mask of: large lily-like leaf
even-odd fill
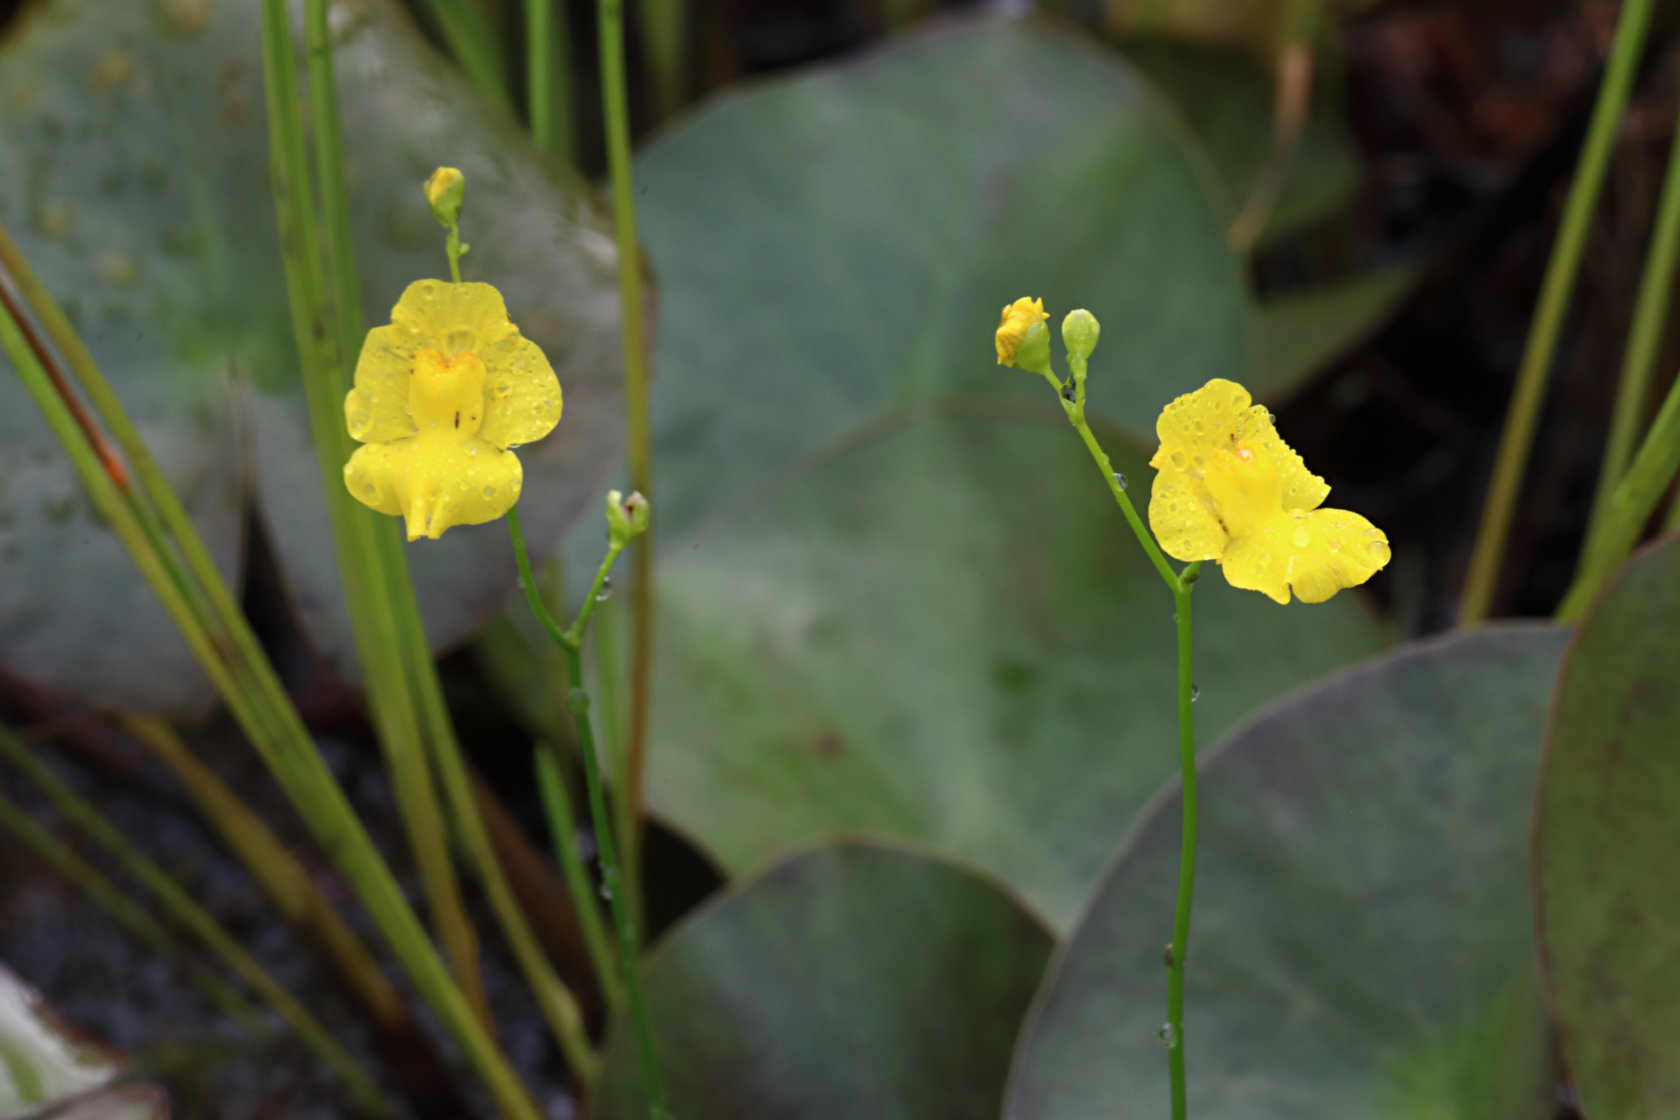
[[[1552,1114],[1549,1045],[1529,934],[1526,840],[1545,712],[1567,633],[1547,626],[1502,626],[1414,645],[1300,692],[1235,733],[1201,768],[1198,869],[1187,963],[1184,1024],[1190,1112],[1204,1120],[1297,1120],[1302,1117],[1475,1117],[1479,1120],[1539,1120]],[[1162,797],[1111,869],[1056,960],[1017,1049],[1005,1116],[1010,1120],[1154,1119],[1168,1112],[1167,1052],[1158,1036],[1165,1015],[1167,978],[1162,947],[1171,937],[1179,865],[1180,801],[1175,787]]]
[[[278,556],[284,583],[316,647],[345,664],[352,655],[322,491],[303,411],[268,179],[257,0],[198,5],[108,4],[87,0],[50,0],[22,20],[0,52],[0,149],[9,172],[0,181],[0,216],[70,315],[177,487],[226,576],[238,581],[241,508],[253,493],[261,523]],[[440,235],[418,188],[433,166],[455,164],[468,174],[466,274],[501,286],[514,320],[548,352],[566,388],[566,417],[556,435],[524,453],[527,533],[545,550],[586,503],[619,448],[616,256],[604,216],[587,186],[540,155],[509,121],[436,57],[390,0],[354,0],[334,6],[337,63],[355,244],[369,326],[382,322],[407,282],[443,271]],[[209,688],[116,540],[98,522],[10,368],[0,368],[0,667],[23,678],[110,704],[172,708],[201,702]],[[437,644],[459,639],[513,592],[512,558],[499,525],[461,529],[410,553],[428,630]]]
[[[1633,558],[1587,616],[1560,673],[1534,827],[1535,918],[1547,986],[1583,1114],[1591,1120],[1654,1120],[1680,1113],[1680,903],[1674,888],[1675,859],[1680,858],[1680,673],[1680,538],[1671,538]]]
[[[643,981],[673,1113],[689,1120],[857,1120],[992,1120],[997,1116],[1009,1049],[1051,950],[1051,936],[995,884],[959,866],[908,851],[856,842],[816,849],[772,867],[687,919],[652,956]],[[621,1019],[610,1034],[596,1116],[626,1120],[648,1116],[635,1032]]]
[[[995,364],[991,338],[1000,307],[1018,294],[1042,295],[1057,314],[1084,303],[1104,322],[1090,390],[1119,469],[1146,498],[1149,473],[1126,430],[1149,431],[1166,401],[1214,376],[1248,376],[1245,285],[1201,176],[1201,160],[1122,61],[1074,37],[1037,25],[994,20],[941,27],[850,65],[822,68],[719,100],[655,144],[638,167],[647,242],[664,291],[658,441],[662,579],[650,794],[652,807],[735,872],[792,847],[858,830],[914,839],[985,868],[1012,884],[1055,926],[1070,921],[1132,815],[1174,767],[1172,602],[1130,536],[1098,473],[1042,380]],[[1383,637],[1351,594],[1318,608],[1278,608],[1256,595],[1232,593],[1211,569],[1202,589],[1201,714],[1211,735],[1280,691],[1377,649]]]
[[[168,1120],[168,1098],[155,1087],[133,1086],[106,1089],[124,1072],[125,1063],[120,1056],[82,1036],[61,1022],[36,991],[0,966],[0,1120],[49,1115],[84,1120]]]

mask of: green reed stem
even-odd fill
[[[539,744],[533,755],[539,789],[556,856],[576,911],[587,950],[603,995],[609,1005],[616,1004],[623,994],[613,949],[606,935],[588,873],[577,848],[576,825],[557,750],[547,743]]]
[[[1577,622],[1602,586],[1626,560],[1680,466],[1680,377],[1670,387],[1659,411],[1637,454],[1611,496],[1598,532],[1587,541],[1576,579],[1556,613],[1560,620]]]
[[[571,57],[570,30],[562,0],[525,0],[528,117],[531,134],[542,149],[569,163],[576,163],[576,139],[572,112],[575,101],[575,79]]]
[[[1635,450],[1673,290],[1674,271],[1680,251],[1680,142],[1673,143],[1620,373],[1611,424],[1604,451],[1583,555],[1590,550],[1592,540],[1603,533],[1613,496]],[[1680,139],[1680,121],[1675,136]]]
[[[1517,376],[1469,564],[1458,620],[1466,626],[1483,620],[1490,614],[1516,503],[1531,448],[1548,377],[1573,292],[1586,239],[1650,23],[1654,0],[1624,0],[1611,54],[1599,90],[1580,161],[1573,180]]]
[[[640,262],[632,178],[630,132],[626,83],[622,0],[598,0],[599,49],[608,161],[612,189],[620,291],[627,445],[632,489],[652,499],[652,453],[648,401],[648,369],[643,325]],[[654,543],[651,530],[637,538],[633,552],[632,633],[629,726],[626,741],[626,786],[617,793],[631,842],[624,853],[627,865],[638,865],[651,692],[655,590]]]
[[[326,764],[243,617],[234,609],[225,618],[231,636],[220,638],[194,608],[197,601],[232,605],[233,597],[207,560],[199,596],[188,598],[177,583],[180,562],[166,549],[161,552],[140,525],[131,490],[118,484],[94,448],[26,338],[15,309],[5,300],[6,314],[0,316],[0,344],[76,470],[94,506],[119,537],[252,744],[281,785],[288,798],[368,910],[421,993],[460,1044],[467,1059],[479,1073],[505,1115],[522,1120],[539,1120],[535,1106],[445,969],[399,887]],[[188,557],[208,555],[189,520],[181,527],[179,546]]]
[[[690,5],[682,0],[639,0],[638,21],[643,50],[642,56],[651,80],[655,112],[660,120],[670,119],[682,106],[687,80],[687,20]]]
[[[491,1016],[479,969],[477,936],[468,917],[447,844],[448,835],[421,741],[417,710],[400,655],[396,625],[371,524],[342,484],[342,469],[353,451],[343,417],[345,347],[357,345],[346,326],[360,310],[348,235],[348,209],[341,190],[321,192],[330,270],[324,267],[314,211],[290,30],[284,0],[264,0],[263,52],[273,191],[295,336],[313,439],[356,647],[367,676],[370,706],[423,892],[458,981],[488,1029]],[[316,159],[325,182],[342,183],[324,0],[312,0],[305,13],[316,122]]]
[[[637,964],[637,938],[625,900],[612,823],[607,808],[589,709],[589,698],[582,679],[581,640],[598,595],[622,546],[611,542],[572,627],[562,630],[545,608],[532,570],[515,506],[506,516],[526,601],[542,629],[568,653],[569,705],[577,730],[601,874],[602,891],[608,898],[618,937],[619,974],[641,1054],[653,1120],[671,1120],[641,989]]]
[[[165,927],[121,892],[118,887],[4,795],[0,793],[0,826],[11,833],[60,875],[84,892],[89,898],[135,937],[160,955],[183,962],[191,979],[219,1008],[246,1029],[261,1034],[267,1029],[260,1014],[246,999],[202,963],[196,960]]]
[[[514,107],[507,83],[507,60],[495,26],[481,5],[463,0],[423,0],[420,4],[462,70],[478,89],[511,113]]]
[[[603,716],[603,729],[607,743],[610,775],[609,793],[616,796],[615,806],[623,806],[623,793],[630,785],[628,752],[624,722],[625,709],[621,675],[622,663],[619,654],[619,611],[610,600],[599,608],[600,617],[592,631],[594,638],[594,660]],[[641,869],[639,861],[628,861],[624,867],[626,897],[636,929],[643,929],[643,900],[641,886]],[[620,810],[615,812],[620,852],[633,851],[636,842],[635,831],[628,814]]]
[[[178,922],[196,936],[262,997],[317,1055],[343,1079],[360,1108],[373,1115],[393,1115],[392,1110],[373,1078],[340,1046],[323,1025],[161,867],[142,853],[95,809],[33,755],[29,749],[8,730],[0,726],[0,754],[34,783],[64,816],[107,850]]]

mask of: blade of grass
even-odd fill
[[[558,749],[545,743],[538,745],[533,755],[539,789],[556,857],[575,907],[589,956],[604,997],[609,1005],[616,1004],[621,996],[617,962],[605,931],[587,870],[577,847],[577,829],[568,791],[562,773]]]
[[[542,148],[570,164],[576,164],[576,140],[573,107],[576,102],[575,72],[572,64],[570,29],[564,4],[558,0],[525,0],[525,17],[528,123],[533,137]]]
[[[337,1042],[326,1028],[160,866],[144,855],[94,808],[40,761],[12,732],[0,725],[0,754],[47,796],[59,813],[108,851],[178,923],[197,937],[279,1015],[318,1056],[342,1078],[360,1109],[371,1115],[389,1116],[394,1114],[375,1081]]]
[[[513,105],[508,86],[506,57],[496,29],[482,8],[472,0],[421,0],[420,6],[463,71],[478,89],[511,113]]]
[[[1491,611],[1514,510],[1529,456],[1551,366],[1570,303],[1592,217],[1607,170],[1617,128],[1626,105],[1649,27],[1654,0],[1624,0],[1609,61],[1602,79],[1580,161],[1576,169],[1523,354],[1476,535],[1460,605],[1459,621],[1462,626],[1486,620]]]
[[[663,121],[673,117],[682,106],[687,89],[688,5],[684,0],[639,0],[638,19],[643,58],[650,78],[656,119]]]

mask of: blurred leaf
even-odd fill
[[[1185,1028],[1191,1113],[1203,1120],[1298,1120],[1302,1117],[1473,1117],[1479,1120],[1535,1120],[1552,1115],[1546,1019],[1534,978],[1525,853],[1530,804],[1549,694],[1567,633],[1557,628],[1511,625],[1415,644],[1297,694],[1241,729],[1202,765],[1198,875],[1187,974]],[[1179,860],[1179,806],[1176,790],[1166,792],[1111,870],[1055,962],[1017,1049],[1005,1115],[1011,1120],[1105,1117],[1154,1119],[1167,1113],[1166,1054],[1157,1037],[1167,1000],[1162,948],[1171,928]]]
[[[1299,0],[1103,0],[1109,31],[1121,35],[1166,35],[1192,42],[1228,46],[1243,46],[1259,54],[1271,54],[1286,29],[1291,5],[1301,6]],[[1316,0],[1308,0],[1307,10],[1314,6],[1336,18],[1345,18],[1375,4],[1378,0]]]
[[[1228,219],[1242,206],[1267,160],[1273,139],[1274,80],[1268,71],[1242,52],[1201,48],[1159,39],[1125,43],[1124,54],[1165,95],[1206,149],[1223,186]],[[1342,107],[1330,81],[1317,81],[1312,106],[1262,239],[1262,246],[1329,217],[1350,201],[1358,183],[1359,165],[1342,120]]]
[[[1680,538],[1672,537],[1634,557],[1585,618],[1560,675],[1537,805],[1534,835],[1535,915],[1545,979],[1584,1116],[1594,1120],[1632,1120],[1680,1115],[1680,900],[1673,887],[1680,852],[1680,689]]]
[[[1297,388],[1302,382],[1376,331],[1412,292],[1417,270],[1403,266],[1371,270],[1312,286],[1292,289],[1258,303],[1259,332],[1265,341],[1266,364],[1256,390],[1256,394],[1275,401]]]
[[[119,1056],[68,1029],[44,1004],[39,993],[0,966],[0,1120],[29,1116],[109,1083],[122,1072],[124,1063]],[[82,1113],[91,1118],[102,1114]]]
[[[807,852],[768,870],[687,919],[655,953],[645,970],[645,987],[672,1110],[685,1120],[765,1120],[796,1116],[804,1120],[992,1120],[998,1113],[1010,1046],[1051,951],[1051,936],[995,884],[953,863],[892,848],[852,842]],[[626,1120],[647,1116],[634,1034],[621,1019],[610,1032],[596,1116]]]
[[[1136,809],[1175,767],[1171,604],[1046,386],[1032,375],[996,366],[991,337],[1002,304],[1030,292],[1059,314],[1087,301],[1105,323],[1091,378],[1092,406],[1147,432],[1166,400],[1217,375],[1245,377],[1248,346],[1242,272],[1176,134],[1114,56],[1037,25],[997,21],[950,24],[844,67],[816,70],[714,102],[647,152],[639,169],[648,244],[664,285],[658,436],[662,577],[649,804],[735,873],[797,846],[857,831],[914,839],[1003,877],[1055,925],[1069,922]],[[1351,594],[1320,608],[1286,609],[1207,580],[1201,714],[1219,730],[1278,692],[1379,648],[1382,635]],[[1110,424],[1111,451],[1146,499],[1149,471]]]
[[[0,188],[0,215],[70,315],[137,420],[230,579],[238,569],[240,493],[253,478],[259,512],[309,637],[343,665],[351,646],[321,489],[304,418],[268,181],[256,0],[164,5],[51,0],[20,23],[0,54],[0,146],[12,171]],[[558,435],[526,451],[524,521],[537,552],[548,551],[603,479],[620,445],[615,257],[604,214],[585,184],[547,159],[428,48],[393,2],[353,0],[334,9],[348,182],[369,326],[383,322],[407,282],[445,271],[439,231],[420,195],[420,181],[440,162],[462,167],[469,179],[466,274],[498,284],[522,330],[546,348],[566,388],[566,420]],[[95,522],[68,467],[9,371],[0,377],[0,664],[26,679],[125,707],[178,708],[203,700],[209,689],[114,538]],[[429,633],[441,645],[463,637],[515,590],[505,529],[491,525],[453,531],[443,541],[410,550]]]

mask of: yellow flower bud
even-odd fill
[[[438,167],[424,184],[424,193],[435,217],[446,229],[457,226],[464,199],[464,176],[458,169],[450,167]]]
[[[1003,309],[995,340],[998,363],[1019,368],[1036,368],[1025,365],[1019,361],[1021,348],[1030,328],[1045,321],[1049,317],[1043,308],[1042,299],[1022,297]]]

